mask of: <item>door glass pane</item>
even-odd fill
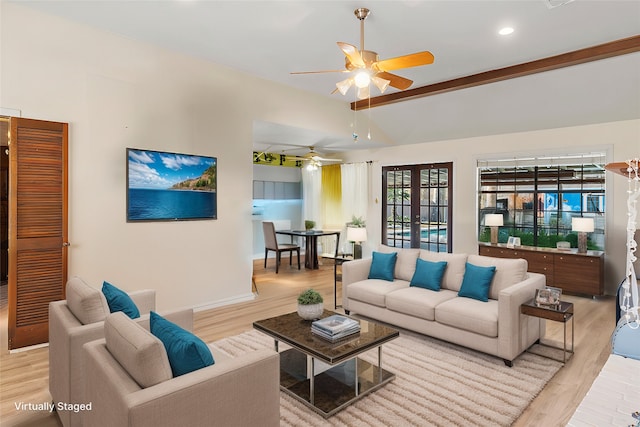
[[[435,251],[450,251],[451,237],[449,228],[450,175],[451,163],[434,165],[413,165],[383,168],[387,196],[384,211],[386,218],[386,232],[383,236],[383,242],[390,246],[423,248]]]

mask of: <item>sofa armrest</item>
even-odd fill
[[[365,259],[359,259],[343,263],[342,266],[342,305],[344,309],[348,313],[350,309],[349,298],[349,285],[367,279],[368,277],[372,260],[370,257]]]
[[[525,350],[531,343],[540,338],[541,334],[544,330],[544,321],[521,314],[520,305],[535,297],[535,290],[545,288],[546,278],[543,274],[529,272],[525,280],[503,289],[499,294],[498,321],[499,352],[501,357],[508,360],[512,360]]]
[[[365,259],[359,259],[346,262],[342,264],[342,280],[343,288],[351,284],[368,278],[372,260],[370,257]]]
[[[147,314],[151,311],[156,311],[156,291],[148,289],[144,290],[133,291],[128,294],[136,305],[141,314]]]
[[[280,421],[279,364],[279,354],[270,349],[260,350],[229,359],[220,361],[213,365],[172,379],[145,389],[140,388],[109,353],[103,340],[88,343],[83,350],[88,368],[87,385],[87,396],[92,403],[92,409],[83,414],[83,425],[125,425],[133,427],[142,426],[173,425],[207,426],[212,424],[230,426],[262,425],[267,426],[278,426]]]

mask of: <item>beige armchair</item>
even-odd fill
[[[80,404],[88,402],[84,395],[84,368],[81,355],[82,345],[88,342],[102,338],[104,334],[104,319],[110,314],[108,305],[101,291],[88,285],[81,278],[73,277],[67,282],[66,289],[67,300],[51,302],[49,306],[49,389],[54,404]],[[155,309],[155,290],[141,290],[129,294],[141,313],[141,317],[135,320],[148,329],[149,325],[149,312]],[[186,329],[191,329],[193,322],[193,309],[185,309],[162,315]],[[57,408],[58,415],[64,427],[77,427],[82,425],[80,414],[75,412]]]
[[[86,367],[86,398],[91,404],[90,410],[82,411],[83,425],[95,427],[112,427],[214,426],[237,427],[256,426],[278,426],[280,422],[279,369],[279,354],[271,349],[263,349],[233,358],[210,345],[216,364],[173,378],[167,355],[162,341],[121,313],[114,313],[105,320],[105,338],[85,345],[83,351]]]

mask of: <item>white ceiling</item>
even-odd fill
[[[359,22],[352,12],[359,7],[368,7],[372,12],[365,22],[365,47],[379,53],[381,59],[427,50],[435,55],[435,64],[393,72],[414,81],[414,88],[568,52],[640,34],[640,0],[576,0],[555,8],[548,7],[548,0],[440,1],[401,0],[385,1],[239,1],[185,0],[144,1],[137,0],[49,1],[13,0],[19,3],[112,32],[225,65],[259,77],[339,99],[346,104],[354,100],[353,88],[346,96],[331,93],[344,74],[290,75],[292,71],[343,69],[345,59],[335,42],[341,41],[360,46]],[[640,118],[640,52],[505,81],[375,108],[370,111],[371,121],[398,145]],[[298,146],[314,145],[322,152],[337,149],[368,148],[366,143],[354,145],[352,140],[269,123],[255,123],[255,149],[274,151]],[[496,31],[507,25],[516,28],[510,36],[499,36]],[[273,147],[274,140],[283,145]]]

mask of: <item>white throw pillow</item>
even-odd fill
[[[80,277],[73,277],[66,283],[66,295],[67,305],[69,309],[82,324],[89,324],[102,321],[109,315],[110,311],[106,299],[100,290],[94,288],[85,283]]]
[[[152,386],[173,378],[171,367],[163,342],[127,316],[122,312],[117,312],[108,316],[105,320],[105,337],[107,349],[137,383],[144,388]]]

